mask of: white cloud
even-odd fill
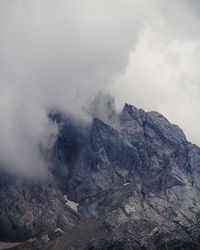
[[[200,110],[200,104],[199,100],[200,94],[200,83],[199,85],[200,73],[198,67],[200,64],[200,36],[196,29],[199,25],[199,17],[194,16],[192,11],[185,7],[184,3],[177,0],[173,2],[171,0],[168,5],[161,1],[157,1],[157,11],[160,15],[156,23],[154,18],[152,18],[141,33],[135,48],[130,54],[129,61],[125,73],[117,75],[113,84],[112,89],[118,100],[118,106],[121,107],[124,102],[129,102],[140,108],[147,110],[156,110],[164,114],[170,121],[179,125],[184,131],[189,140],[196,144],[200,145],[199,131],[200,121],[198,114]]]
[[[41,159],[36,145],[53,132],[55,127],[45,131],[48,121],[46,115],[48,109],[57,107],[75,113],[81,113],[82,106],[100,89],[104,89],[109,84],[116,73],[123,71],[128,62],[129,51],[134,45],[141,25],[136,22],[137,10],[130,7],[139,5],[136,0],[133,4],[128,0],[122,2],[118,0],[99,1],[95,0],[78,1],[50,0],[17,0],[13,1],[3,0],[0,4],[0,84],[1,106],[0,137],[4,139],[0,149],[0,162],[12,171],[23,172],[27,175],[40,174],[39,170],[44,163]]]
[[[37,175],[39,169],[47,169],[39,154],[37,145],[47,139],[51,133],[56,134],[56,129],[53,124],[49,124],[46,113],[49,108],[56,107],[75,113],[82,113],[82,107],[100,89],[109,89],[116,97],[116,102],[119,107],[124,101],[148,110],[158,110],[168,117],[171,121],[181,126],[192,141],[198,143],[198,128],[200,122],[197,115],[200,109],[199,100],[199,74],[198,67],[200,60],[200,47],[198,30],[199,26],[198,1],[174,0],[167,1],[155,0],[101,0],[75,0],[29,0],[0,0],[0,122],[0,138],[5,143],[0,143],[0,158],[2,165],[9,166],[10,171],[23,172],[27,175]]]

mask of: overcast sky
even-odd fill
[[[194,143],[200,145],[199,129],[200,125],[200,87],[199,83],[200,75],[200,0],[193,0],[83,0],[0,0],[0,139],[0,163],[10,170],[30,176],[47,171],[38,151],[38,144],[47,144],[49,134],[56,134],[57,128],[48,122],[46,111],[53,107],[80,114],[83,106],[92,98],[98,90],[109,91],[115,98],[118,109],[126,102],[147,111],[156,110],[164,114],[171,122],[179,125],[184,131],[188,139]]]

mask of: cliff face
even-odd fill
[[[78,136],[79,141],[73,141],[68,137],[64,142],[56,144],[57,156],[65,155],[76,148],[76,160],[72,161],[70,157],[60,167],[60,160],[56,170],[61,169],[63,176],[63,168],[67,169],[63,187],[71,199],[80,203],[79,210],[82,214],[95,221],[106,226],[110,231],[125,237],[133,239],[140,245],[147,246],[162,235],[163,240],[174,238],[195,242],[199,236],[199,213],[200,203],[199,189],[200,149],[187,141],[183,132],[178,126],[172,124],[163,116],[156,112],[145,112],[134,107],[126,104],[123,110],[111,126],[95,117],[86,139],[81,139],[81,135]],[[61,133],[61,139],[66,130],[65,125]]]
[[[62,194],[58,189],[55,184],[49,181],[45,181],[41,183],[31,183],[18,178],[4,175],[1,172],[0,197],[0,240],[5,241],[21,241],[46,233],[52,234],[56,228],[61,228],[64,230],[69,230],[75,225],[78,220],[78,215],[65,205],[65,201]]]
[[[52,178],[45,183],[35,184],[7,181],[2,182],[0,193],[1,197],[0,216],[1,239],[24,239],[38,235],[42,232],[50,233],[58,227],[65,231],[76,230],[76,225],[80,224],[81,218],[87,218],[98,227],[100,234],[106,234],[105,241],[99,240],[96,233],[94,241],[86,244],[85,248],[98,249],[112,247],[108,249],[182,249],[199,249],[200,227],[200,148],[188,142],[182,130],[177,126],[172,124],[162,115],[156,112],[146,112],[127,104],[118,116],[114,111],[105,122],[95,115],[91,125],[85,126],[75,124],[71,119],[58,114],[50,115],[51,119],[59,124],[60,131],[53,149],[50,154]],[[71,200],[79,204],[77,213],[67,206],[63,198],[64,193]],[[77,232],[81,231],[80,226]]]

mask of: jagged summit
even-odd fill
[[[23,240],[43,233],[52,235],[57,227],[66,232],[60,239],[60,246],[66,242],[76,249],[81,249],[76,242],[69,237],[80,234],[86,229],[82,227],[82,220],[87,220],[88,228],[95,228],[95,235],[89,236],[84,234],[87,241],[81,238],[85,249],[199,249],[200,227],[199,221],[200,209],[200,148],[188,142],[182,130],[177,126],[172,124],[161,114],[157,112],[146,112],[131,105],[126,104],[119,114],[114,110],[113,102],[107,97],[108,104],[103,105],[103,110],[108,107],[108,114],[100,115],[100,108],[94,106],[92,123],[83,128],[70,119],[64,118],[60,112],[49,116],[53,121],[59,123],[59,133],[56,141],[48,157],[51,162],[51,180],[39,185],[32,185],[15,182],[6,182],[1,188],[0,193],[1,197],[0,216],[1,240],[7,239],[14,240],[18,238]],[[63,195],[67,195],[68,199],[78,204],[78,213],[73,211],[66,205]],[[55,249],[53,240],[48,249]]]

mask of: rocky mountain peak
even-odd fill
[[[182,130],[176,125],[171,124],[163,115],[155,111],[147,112],[126,103],[120,115],[113,111],[113,102],[109,103],[108,98],[103,109],[108,109],[108,115],[98,116],[99,108],[94,107],[92,123],[83,129],[80,125],[60,113],[49,116],[55,122],[59,123],[60,130],[53,148],[48,158],[51,162],[50,173],[51,178],[45,183],[35,184],[7,181],[0,188],[0,216],[1,240],[6,239],[15,240],[19,238],[23,240],[39,235],[43,232],[51,235],[58,226],[67,235],[60,238],[62,246],[62,240],[73,247],[78,246],[75,241],[68,238],[75,234],[81,235],[85,229],[80,226],[85,223],[91,228],[95,228],[95,234],[93,244],[89,236],[84,234],[88,241],[81,239],[86,249],[118,249],[117,246],[121,245],[123,249],[187,249],[187,246],[192,247],[188,249],[198,249],[200,234],[200,148],[188,142]],[[68,204],[76,204],[78,211],[72,211]],[[68,198],[67,204],[63,196]],[[0,177],[3,181],[3,172]]]
[[[177,145],[181,143],[186,143],[187,141],[185,136],[182,130],[176,125],[172,124],[161,114],[157,112],[153,111],[154,112],[148,112],[146,118],[146,123],[148,127],[153,129],[157,135],[158,135],[162,138],[170,143]]]
[[[116,121],[117,115],[117,113],[115,107],[115,101],[113,97],[111,95],[103,93],[104,92],[99,92],[95,97],[93,101],[90,105],[88,109],[88,113],[94,118],[97,118],[103,121],[108,124],[112,124]]]

